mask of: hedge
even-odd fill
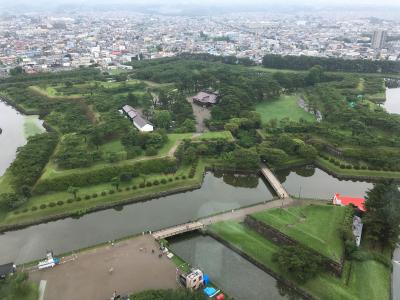
[[[63,191],[67,190],[69,186],[81,187],[103,183],[110,182],[112,178],[117,177],[122,173],[126,172],[142,174],[167,173],[175,172],[177,168],[176,159],[162,158],[160,159],[156,159],[141,161],[129,164],[129,163],[117,166],[109,165],[102,168],[93,170],[89,169],[83,169],[71,174],[55,176],[44,179],[40,179],[34,189],[34,194],[42,194],[51,191]]]

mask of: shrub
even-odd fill
[[[158,185],[161,183],[157,180],[154,180],[153,183],[153,185]]]
[[[352,165],[346,165],[346,169],[352,169]]]
[[[36,206],[32,206],[31,209],[31,211],[36,211],[37,209],[37,207]]]
[[[28,212],[28,208],[26,208],[22,210],[22,213],[24,213]]]
[[[361,167],[362,170],[366,170],[367,168],[368,167],[364,165],[362,166]]]
[[[346,167],[346,165],[342,164],[340,164],[340,168],[343,169],[347,168]]]
[[[41,204],[40,207],[40,209],[44,209],[48,206],[45,204]]]
[[[127,191],[128,191],[132,188],[129,186],[124,189]]]
[[[173,178],[169,177],[171,178],[168,178],[168,181],[171,182],[173,181]]]
[[[71,198],[69,199],[67,199],[67,203],[69,203],[69,204],[73,202],[75,200]]]
[[[354,168],[354,169],[359,170],[360,168],[360,166],[359,165],[355,165]]]
[[[166,184],[167,182],[168,181],[164,178],[162,178],[160,182],[162,183],[160,184]]]
[[[116,190],[119,192],[120,192],[124,191],[121,189]]]
[[[331,163],[335,163],[335,159],[334,158],[330,158],[329,160]]]
[[[113,190],[109,190],[109,192],[107,193],[111,194],[109,195],[114,194],[115,191]]]
[[[64,203],[64,201],[60,200],[58,202],[57,200],[57,205],[62,206]]]
[[[179,180],[180,178],[181,177],[177,176],[176,175],[175,180]]]
[[[78,197],[77,196],[76,201],[78,201],[78,202],[82,200],[82,198],[80,197]]]
[[[140,189],[141,188],[144,188],[145,186],[145,182],[144,184],[143,182],[139,184]]]
[[[147,187],[151,187],[152,185],[152,184],[149,180],[146,184]]]
[[[101,196],[104,196],[108,193],[106,191],[102,191],[101,194]]]
[[[13,213],[16,215],[17,215],[21,212],[19,211],[14,211]]]
[[[145,155],[148,156],[153,156],[157,155],[158,152],[156,148],[152,147],[148,147],[145,152]]]
[[[89,195],[85,195],[84,198],[86,200],[88,200],[92,197]]]
[[[57,205],[53,202],[50,202],[49,205],[49,207],[54,207]]]
[[[137,186],[135,185],[131,187],[133,188],[131,189],[136,190],[137,188]]]
[[[92,196],[93,198],[97,198],[98,196],[98,194],[97,193],[93,193]]]
[[[181,178],[184,180],[185,178],[186,180],[186,176],[184,174]]]

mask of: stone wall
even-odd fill
[[[322,257],[325,263],[326,270],[330,272],[339,277],[341,276],[343,268],[343,257],[340,263],[333,260],[306,246],[301,244],[278,230],[260,221],[249,215],[245,219],[244,223],[249,227],[261,235],[265,238],[277,244],[284,246],[293,245],[297,245],[306,249],[312,252],[316,255]]]

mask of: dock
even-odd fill
[[[280,182],[272,172],[265,164],[261,165],[261,172],[262,174],[272,187],[278,196],[278,197],[282,199],[289,198],[289,195],[285,189]]]
[[[189,232],[199,230],[203,228],[204,228],[204,224],[200,222],[190,222],[192,223],[188,223],[180,225],[175,226],[157,231],[152,234],[155,239],[158,240],[170,237]]]

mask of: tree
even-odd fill
[[[154,112],[153,121],[157,128],[169,129],[171,125],[172,118],[170,112],[166,110],[157,110]]]
[[[18,66],[10,70],[10,75],[13,76],[19,75],[23,74],[23,70],[22,67]]]
[[[262,143],[258,148],[258,152],[262,160],[273,166],[278,166],[284,162],[288,159],[288,156],[285,151],[275,148],[270,148],[269,145]]]
[[[67,191],[74,196],[74,200],[75,199],[77,198],[77,194],[79,190],[79,188],[71,186],[69,186]]]
[[[386,181],[388,182],[378,183],[372,189],[368,191],[365,204],[366,211],[364,219],[367,237],[375,244],[380,244],[382,248],[389,246],[390,247],[394,247],[398,239],[400,232],[399,228],[400,224],[400,193],[396,184],[393,182]]]
[[[306,144],[302,143],[298,148],[298,153],[301,157],[306,159],[309,160],[314,160],[317,156],[318,153],[316,149],[311,145]]]
[[[129,92],[127,98],[127,104],[128,104],[134,107],[138,106],[139,102],[137,96],[136,96],[131,92]]]
[[[249,149],[239,148],[235,150],[234,149],[232,159],[234,160],[230,163],[232,163],[239,169],[254,169],[258,168],[259,164],[259,157],[257,153],[254,149]]]
[[[310,85],[313,85],[322,81],[323,77],[323,68],[319,65],[315,65],[317,66],[313,66],[309,71],[305,79],[306,83]]]
[[[115,177],[111,179],[111,184],[114,188],[115,187],[116,190],[118,190],[121,182],[119,177]]]
[[[280,251],[273,255],[273,260],[276,261],[281,269],[290,274],[299,282],[303,283],[314,277],[322,270],[323,264],[323,260],[320,256],[316,255],[310,251],[297,245],[295,246],[288,246],[282,247]]]

